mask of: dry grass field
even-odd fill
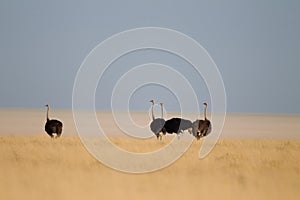
[[[105,166],[91,156],[83,146],[78,136],[67,132],[72,129],[65,128],[66,133],[60,139],[50,139],[42,130],[45,117],[41,118],[40,132],[35,132],[32,127],[39,123],[35,120],[27,126],[32,129],[32,134],[18,134],[14,133],[6,134],[12,121],[6,116],[6,123],[0,129],[0,199],[6,200],[17,199],[27,200],[44,199],[73,199],[160,199],[223,199],[299,199],[300,193],[300,140],[296,138],[278,138],[273,140],[271,136],[266,139],[222,137],[208,156],[201,160],[197,157],[202,141],[194,141],[189,149],[185,152],[181,158],[171,165],[155,172],[142,174],[129,174],[116,171]],[[169,139],[165,137],[163,141],[158,141],[154,138],[140,141],[122,137],[113,137],[112,141],[119,146],[136,152],[157,149],[168,143]],[[260,130],[268,130],[259,124],[254,131],[257,135]],[[225,125],[224,130],[226,135],[230,129]],[[72,123],[62,116],[65,124]],[[293,132],[299,131],[295,125]],[[270,131],[276,131],[274,127],[270,127]],[[243,131],[241,124],[238,131]],[[26,118],[23,125],[30,120]],[[24,130],[25,125],[18,128]],[[40,117],[39,111],[35,116]],[[227,124],[234,123],[230,120]],[[231,120],[236,120],[234,116]]]

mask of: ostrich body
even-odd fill
[[[165,134],[166,132],[170,134],[176,133],[177,134],[181,133],[186,130],[189,130],[189,133],[192,126],[192,122],[190,120],[179,118],[172,118],[166,121],[164,126],[163,133]]]
[[[198,140],[202,137],[207,136],[211,131],[211,122],[207,119],[206,114],[208,104],[205,101],[204,106],[205,106],[204,111],[204,120],[197,120],[193,123],[192,127],[193,126],[192,130],[193,134],[197,139]]]
[[[61,137],[60,136],[62,133],[63,124],[59,120],[53,119],[50,120],[49,117],[49,112],[50,106],[48,105],[46,105],[47,109],[46,120],[47,120],[45,126],[45,130],[50,137],[52,138],[56,137],[55,138]]]
[[[150,101],[152,104],[152,109],[151,107],[152,111],[151,110],[152,114],[152,121],[150,125],[150,128],[153,133],[154,133],[157,138],[161,140],[162,139],[162,135],[159,133],[161,133],[165,123],[165,120],[162,118],[159,118],[155,119],[154,114],[154,100],[150,100]],[[163,113],[162,116],[163,117]]]

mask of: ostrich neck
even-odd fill
[[[163,119],[164,118],[163,115],[163,106],[161,104],[161,118]]]
[[[204,113],[204,117],[206,121],[207,119],[206,114],[207,106],[205,106]]]
[[[49,110],[49,105],[47,108],[46,118],[48,122],[49,120],[49,114],[48,116]]]
[[[154,113],[154,104],[152,104],[152,116],[153,122],[155,120]]]

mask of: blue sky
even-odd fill
[[[169,28],[179,31],[193,38],[207,50],[219,68],[224,82],[227,98],[227,111],[232,112],[280,113],[300,113],[300,77],[300,39],[300,5],[299,1],[269,1],[264,1],[106,1],[53,1],[49,2],[33,1],[0,1],[0,8],[0,89],[1,95],[0,108],[40,108],[47,103],[51,104],[54,108],[70,109],[72,104],[72,91],[76,73],[84,59],[93,48],[102,41],[114,34],[128,29],[151,26]],[[113,80],[117,80],[118,65],[128,67],[147,62],[165,63],[179,70],[187,76],[193,72],[184,61],[167,53],[155,51],[144,51],[134,53],[118,60],[107,76],[107,87],[102,91],[100,86],[96,96],[98,109],[110,109],[110,99],[102,96],[108,97],[114,84]],[[171,92],[152,86],[146,86],[147,92],[140,90],[134,94],[130,105],[131,109],[141,110],[149,108],[148,99],[152,97],[168,103],[170,110],[175,110],[179,106]],[[190,80],[199,83],[196,93],[201,94],[200,101],[210,99],[204,82],[198,77]]]

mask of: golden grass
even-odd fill
[[[195,141],[180,159],[168,167],[155,172],[143,174],[129,174],[116,171],[105,166],[93,158],[85,149],[77,136],[64,136],[56,140],[51,139],[46,135],[17,136],[11,135],[1,135],[0,140],[0,199],[25,199],[57,199],[172,199],[223,199],[298,199],[300,195],[300,140],[289,140],[221,139],[210,154],[202,160],[198,160],[198,153],[202,141]],[[134,140],[115,137],[112,141],[121,147],[126,147],[130,150],[143,152],[147,150],[157,149],[166,144],[165,140],[161,142],[153,138],[148,140]]]

